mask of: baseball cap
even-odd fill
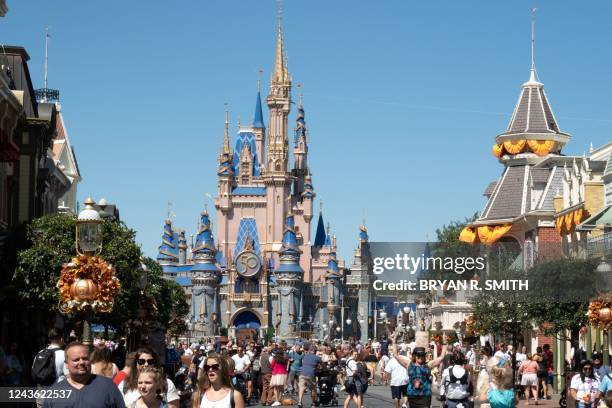
[[[424,347],[415,347],[413,351],[413,354],[417,356],[425,356],[426,352]]]

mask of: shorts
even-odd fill
[[[553,384],[554,380],[554,376],[552,372],[549,372],[547,376],[546,383],[549,384]]]
[[[305,376],[300,375],[299,377],[298,386],[299,384],[299,389],[302,390],[307,388],[312,390],[316,388],[316,384],[313,377]]]
[[[270,382],[270,386],[284,386],[286,382],[287,378],[287,374],[273,374]]]
[[[407,396],[407,385],[401,385],[399,386],[391,386],[391,391],[392,399],[400,399]]]
[[[427,396],[411,397],[408,398],[410,408],[429,408],[431,405],[431,395]]]
[[[529,374],[523,374],[521,380],[521,385],[528,386],[536,386],[538,383],[538,379],[537,374],[533,373]]]
[[[351,396],[357,395],[359,396],[363,395],[364,391],[364,386],[361,382],[361,381],[352,377],[348,377],[351,379],[348,379],[345,383],[345,389],[347,393]]]

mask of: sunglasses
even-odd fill
[[[217,364],[208,365],[207,364],[203,366],[203,370],[206,372],[211,371],[209,370],[218,371],[220,368],[220,366],[221,365]]]
[[[146,363],[150,365],[154,365],[156,361],[154,360],[156,359],[138,359],[136,364],[143,365]]]

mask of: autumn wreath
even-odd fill
[[[59,310],[65,313],[80,311],[90,308],[97,312],[110,312],[113,307],[113,300],[120,287],[120,283],[115,274],[115,269],[99,257],[80,256],[73,258],[70,262],[63,265],[57,286],[60,291]]]
[[[612,293],[607,293],[595,299],[590,302],[589,307],[587,314],[588,319],[591,323],[604,329],[608,329],[612,328]]]

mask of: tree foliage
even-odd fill
[[[560,335],[566,331],[576,330],[587,322],[586,313],[590,298],[596,295],[597,289],[601,283],[601,277],[594,273],[595,266],[591,261],[585,260],[564,258],[551,261],[539,263],[526,272],[512,269],[491,275],[490,279],[528,279],[530,290],[513,292],[501,291],[492,291],[482,292],[471,300],[476,330],[480,333],[512,334],[516,331],[528,330],[537,327],[548,335]]]
[[[56,311],[59,299],[59,293],[56,287],[62,265],[75,256],[75,217],[67,215],[58,215],[46,216],[33,220],[27,228],[28,248],[18,252],[18,266],[13,277],[13,283],[20,297],[28,307],[51,312]],[[94,322],[112,326],[121,334],[126,321],[137,318],[139,306],[143,297],[139,285],[142,280],[144,271],[141,266],[142,254],[140,247],[135,241],[135,231],[127,227],[124,223],[106,219],[102,225],[103,245],[100,256],[114,267],[122,286],[115,300],[112,313],[94,315]],[[164,278],[161,268],[154,260],[148,258],[143,259],[149,270],[144,295],[154,298],[158,308],[157,321],[166,328],[173,317],[184,318],[188,311],[188,307],[185,295],[181,287],[174,282]],[[70,316],[73,320],[77,316]]]

